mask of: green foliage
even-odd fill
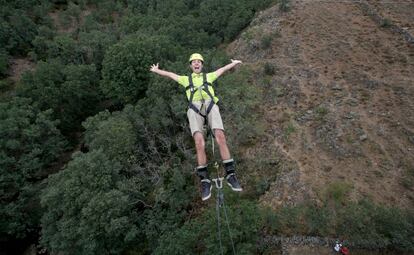
[[[187,221],[182,227],[170,232],[166,232],[161,236],[159,245],[153,254],[217,254],[221,253],[217,232],[217,217],[215,208],[213,205],[203,213],[200,217]],[[258,235],[261,224],[261,217],[256,204],[245,200],[239,200],[238,202],[226,207],[228,218],[231,223],[231,233],[237,254],[255,254]],[[222,238],[224,254],[232,254],[232,247],[222,210],[221,224]]]
[[[367,248],[391,248],[403,251],[414,251],[414,227],[414,218],[409,211],[405,211],[395,208],[389,208],[382,206],[375,205],[371,202],[366,200],[350,205],[343,210],[339,211],[340,216],[338,221],[338,231],[341,235],[346,237]]]
[[[316,114],[316,119],[319,121],[325,121],[328,113],[329,113],[329,111],[325,106],[321,105],[322,106],[318,106],[315,110]]]
[[[8,69],[9,61],[9,57],[8,52],[4,49],[0,49],[0,77],[5,77],[6,74]]]
[[[85,154],[77,154],[65,169],[56,174],[49,177],[47,188],[42,192],[41,203],[45,209],[45,213],[42,218],[42,236],[41,243],[49,248],[51,252],[68,251],[74,254],[119,254],[125,247],[139,236],[140,232],[137,222],[140,214],[133,208],[136,203],[128,193],[121,189],[121,185],[125,179],[120,175],[121,167],[119,163],[110,159],[100,150],[95,150]]]
[[[52,119],[52,114],[51,110],[45,111],[41,111],[31,104],[30,100],[22,98],[15,98],[7,102],[0,103],[0,199],[1,203],[0,210],[0,226],[2,236],[6,235],[22,237],[35,228],[39,215],[35,212],[33,202],[36,198],[37,188],[33,186],[36,180],[42,177],[44,171],[60,154],[64,149],[66,144],[56,126],[58,122]]]
[[[391,20],[386,18],[384,19],[382,19],[380,25],[382,27],[387,28],[391,26],[392,24]]]
[[[250,70],[242,66],[236,74],[228,74],[219,80],[219,84],[216,89],[220,99],[220,104],[224,121],[230,128],[231,132],[228,132],[229,136],[229,143],[236,148],[253,143],[260,135],[263,131],[257,120],[260,114],[256,111],[260,101],[260,95],[254,86],[250,85]]]
[[[262,49],[266,49],[270,48],[270,47],[272,43],[272,39],[273,41],[272,35],[267,34],[262,37],[260,42],[261,46]]]
[[[124,219],[131,223],[140,228],[139,232],[133,239],[141,242],[135,241],[133,246],[142,249],[153,249],[157,246],[159,234],[169,232],[181,225],[187,215],[187,210],[195,195],[195,189],[192,183],[190,167],[188,162],[182,162],[178,156],[185,153],[176,141],[183,134],[182,130],[176,131],[182,126],[171,120],[176,118],[169,109],[169,105],[155,91],[163,89],[163,84],[154,85],[149,95],[150,100],[142,100],[135,106],[127,105],[123,111],[110,113],[106,111],[88,119],[83,125],[86,129],[85,140],[90,152],[83,154],[71,161],[65,170],[56,175],[56,180],[49,183],[48,190],[61,192],[53,196],[53,200],[43,200],[47,212],[46,221],[54,209],[59,197],[70,197],[66,200],[59,202],[63,204],[56,214],[59,218],[65,210],[70,207],[69,212],[64,214],[63,219],[57,223],[59,227],[54,225],[57,220],[53,217],[47,223],[51,227],[44,228],[48,232],[43,232],[44,245],[52,250],[67,251],[74,242],[78,243],[76,253],[117,253],[108,250],[115,238],[109,230],[103,233],[93,224],[91,230],[79,229],[73,233],[73,226],[68,224],[72,222],[78,223],[84,221],[86,225],[91,225],[87,221],[100,217],[109,218],[105,215],[106,208],[100,211],[92,210],[95,215],[80,215],[73,212],[86,210],[77,208],[78,202],[71,201],[76,195],[72,196],[75,188],[78,195],[82,193],[88,194],[85,198],[84,204],[90,205],[86,197],[93,199],[95,193],[101,193],[101,185],[93,184],[100,181],[99,176],[104,175],[109,171],[101,168],[115,169],[116,181],[109,182],[111,190],[128,194],[128,199],[126,203],[131,205],[134,209],[125,210]],[[126,249],[130,242],[117,240],[114,246]],[[91,170],[94,177],[85,181],[80,177]],[[86,234],[90,235],[87,240],[95,245],[90,247],[86,246]],[[61,224],[69,227],[61,229]],[[67,186],[76,185],[73,189]],[[159,97],[155,101],[152,97]],[[79,185],[74,179],[79,180]],[[77,234],[79,239],[74,239]]]
[[[2,79],[4,80],[0,80],[0,92],[4,92],[10,90],[10,87],[11,89],[13,83],[12,82],[11,80],[7,79]]]
[[[264,6],[268,5],[271,1],[261,1],[255,2],[247,0],[232,1],[228,0],[224,1],[212,0],[208,0],[201,3],[199,12],[200,12],[201,27],[210,34],[215,34],[222,40],[227,41],[231,40],[244,28],[248,25],[255,12]]]
[[[31,42],[34,38],[37,32],[35,23],[22,11],[17,10],[13,10],[8,16],[4,17],[0,17],[0,41],[1,45],[7,49],[11,54],[16,55],[23,55],[27,53],[31,47]]]
[[[146,90],[149,79],[149,68],[151,63],[153,62],[146,46],[148,46],[138,39],[134,39],[130,40],[125,40],[118,43],[111,47],[107,52],[104,59],[102,73],[103,79],[101,84],[101,88],[104,94],[118,103],[132,103],[143,97]]]
[[[54,37],[53,41],[49,41],[47,45],[47,57],[50,59],[59,58],[63,63],[67,64],[71,63],[78,64],[83,64],[84,60],[82,54],[81,49],[78,44],[78,42],[73,39],[70,35],[59,35]]]
[[[290,136],[291,135],[297,131],[297,127],[295,126],[293,122],[289,122],[284,128],[283,132],[283,136],[286,141],[288,141]]]
[[[348,183],[344,182],[337,181],[330,184],[328,186],[325,191],[325,198],[327,201],[331,201],[337,204],[344,203],[349,200],[348,198],[350,193],[352,189],[352,185]]]
[[[267,75],[271,76],[275,74],[275,69],[274,65],[268,62],[267,61],[264,65],[264,73]]]
[[[290,4],[290,0],[281,0],[279,4],[279,8],[282,12],[286,12],[290,11],[291,7]]]
[[[102,112],[95,116],[87,119],[88,120],[82,124],[86,128],[85,137],[86,145],[92,150],[102,149],[109,158],[118,160],[122,162],[127,160],[134,150],[136,141],[136,136],[134,128],[131,122],[126,117],[126,116],[119,113],[115,113],[111,116],[108,111]]]
[[[268,234],[287,235],[295,235],[330,236],[333,238],[338,238],[345,239],[352,242],[357,246],[361,248],[374,249],[393,249],[399,251],[414,251],[414,218],[412,212],[396,208],[377,205],[367,200],[362,200],[358,202],[350,202],[343,204],[335,204],[333,207],[327,203],[320,206],[309,204],[305,204],[294,206],[284,207],[276,211],[268,210],[264,213],[265,230]]]
[[[24,74],[21,80],[21,84],[18,88],[18,93],[25,97],[29,97],[39,105],[40,109],[53,109],[55,118],[59,119],[61,122],[59,126],[64,133],[76,130],[83,119],[91,114],[96,112],[99,95],[97,89],[97,84],[98,76],[94,65],[64,65],[57,61],[51,62],[39,62],[36,71]]]
[[[117,41],[115,35],[96,30],[88,32],[80,32],[79,37],[79,48],[80,46],[83,61],[88,64],[93,64],[97,67],[97,71],[102,69],[102,64],[106,50]]]

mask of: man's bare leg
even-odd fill
[[[205,142],[203,134],[200,132],[196,132],[193,137],[194,139],[196,150],[198,166],[197,166],[196,170],[201,182],[201,188],[202,200],[204,201],[210,198],[211,196],[211,191],[212,187],[211,182],[209,179],[208,171],[207,166],[207,158],[205,150]]]
[[[202,166],[207,164],[207,158],[205,150],[205,142],[203,134],[200,132],[195,132],[194,136],[193,136],[195,144],[196,151],[197,157],[197,161],[199,166]]]
[[[231,157],[226,141],[225,135],[223,130],[219,129],[215,129],[215,134],[216,140],[219,146],[220,153],[226,173],[226,178],[227,182],[231,188],[235,191],[242,191],[242,189],[236,177],[235,172],[235,166],[234,161]]]
[[[226,138],[223,130],[219,129],[215,129],[214,131],[217,144],[218,144],[220,153],[222,160],[227,160],[231,158],[231,157],[228,146],[227,145]]]

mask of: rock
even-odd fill
[[[342,89],[342,87],[337,83],[333,82],[332,84],[331,82],[331,89],[334,90],[341,91]]]
[[[360,141],[365,141],[367,139],[367,135],[365,134],[364,134],[359,137]]]

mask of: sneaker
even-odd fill
[[[236,177],[237,176],[233,173],[230,174],[226,176],[227,183],[231,188],[234,191],[238,191],[238,192],[242,191],[242,189],[240,184]]]
[[[201,181],[201,185],[202,201],[204,201],[210,198],[211,196],[211,192],[212,188],[211,181],[208,179],[204,179],[202,180]]]

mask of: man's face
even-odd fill
[[[193,72],[197,74],[202,72],[203,62],[200,60],[196,59],[191,62],[190,66]]]

